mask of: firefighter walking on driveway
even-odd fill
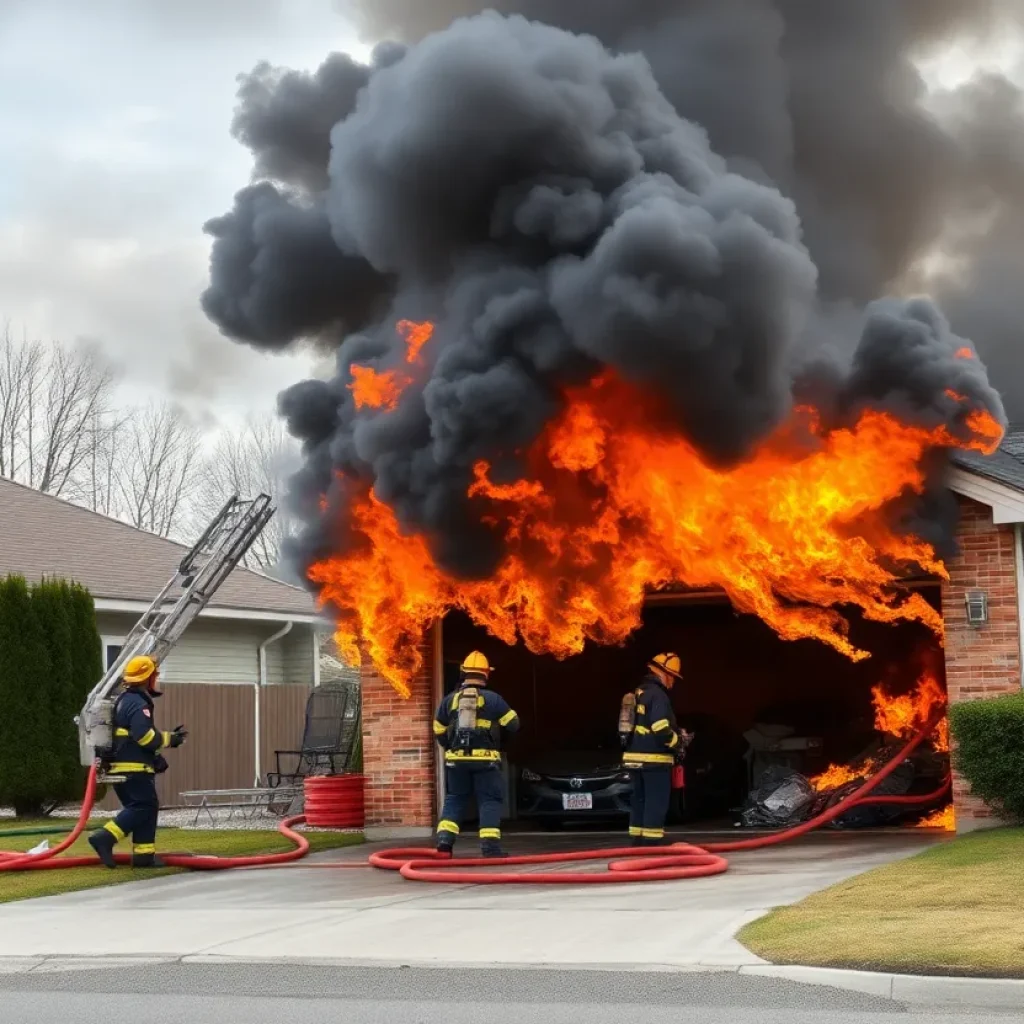
[[[461,667],[462,680],[458,690],[444,698],[437,710],[433,724],[434,735],[445,752],[446,796],[437,829],[437,851],[450,855],[460,832],[470,796],[475,796],[479,814],[479,834],[483,857],[502,857],[500,821],[503,803],[501,753],[503,737],[517,732],[520,724],[517,714],[500,695],[486,688],[491,669],[487,657],[475,650],[466,657]]]
[[[155,775],[166,771],[167,763],[159,751],[166,748],[175,748],[183,744],[188,734],[180,724],[171,732],[158,732],[153,716],[154,699],[162,695],[158,685],[158,669],[152,658],[140,655],[129,660],[124,671],[122,691],[115,702],[113,756],[106,767],[110,774],[124,777],[124,781],[114,785],[114,790],[123,808],[117,817],[89,836],[89,842],[106,867],[116,868],[114,852],[116,844],[130,835],[132,840],[132,866],[142,868],[163,867],[154,851],[159,809]]]
[[[681,679],[681,661],[676,653],[661,653],[648,664],[649,671],[637,689],[624,697],[620,731],[625,748],[623,764],[629,771],[633,789],[629,833],[633,846],[659,845],[664,842],[665,824],[671,797],[673,767],[691,737],[678,729],[670,692],[676,680]]]

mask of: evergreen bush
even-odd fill
[[[1011,694],[994,698],[972,701],[951,705],[949,711],[951,730],[957,745],[953,764],[971,786],[972,793],[1009,818],[1024,821],[1024,694]]]
[[[102,649],[91,596],[83,587],[60,580],[43,580],[30,588],[23,577],[0,578],[0,806],[13,806],[18,816],[36,816],[59,804],[81,798],[87,771],[80,764],[77,733],[74,721],[87,695],[102,675]]]

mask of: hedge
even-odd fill
[[[951,729],[956,742],[954,766],[970,784],[972,793],[1009,818],[1024,821],[1024,693],[953,704],[949,710]]]
[[[96,626],[93,600],[84,588],[58,580],[43,580],[30,588],[23,576],[0,579],[0,806],[13,806],[19,816],[36,815],[57,804],[81,797],[86,772],[79,763],[77,732],[73,719],[102,673],[101,641]]]

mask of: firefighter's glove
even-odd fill
[[[167,760],[157,753],[154,759],[154,770],[156,774],[161,774],[167,771],[169,766]]]
[[[176,748],[182,745],[185,741],[188,735],[187,730],[181,725],[177,725],[170,735],[170,748]]]

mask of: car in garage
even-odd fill
[[[632,788],[628,775],[621,766],[622,750],[617,747],[590,750],[544,753],[527,759],[516,773],[516,803],[518,817],[552,827],[573,823],[621,822],[628,818]]]
[[[629,775],[622,767],[622,751],[616,740],[590,749],[545,752],[524,757],[514,771],[517,817],[554,828],[576,823],[623,825],[629,816],[632,787]],[[668,818],[670,825],[722,818],[746,795],[745,779],[744,740],[727,724],[709,715],[680,715],[679,725],[695,735],[685,760],[686,788],[673,793]]]

